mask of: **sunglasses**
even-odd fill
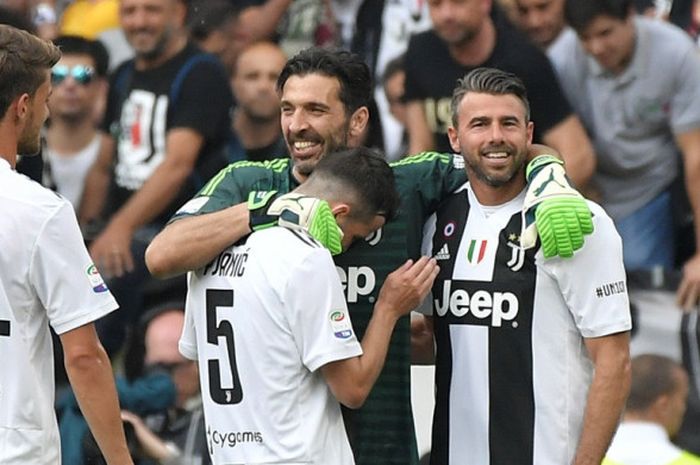
[[[91,67],[82,65],[78,65],[71,67],[64,65],[56,65],[52,68],[51,75],[51,80],[53,85],[57,85],[64,81],[69,75],[78,83],[82,85],[88,85],[93,79],[95,75],[95,70]]]

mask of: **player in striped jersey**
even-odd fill
[[[165,276],[199,268],[213,259],[223,250],[250,232],[249,212],[245,202],[250,191],[277,191],[285,194],[305,181],[318,160],[338,147],[359,145],[368,120],[367,107],[372,89],[369,70],[360,57],[345,51],[333,51],[311,48],[290,59],[281,74],[278,84],[282,104],[281,122],[291,158],[260,163],[240,162],[229,166],[212,179],[195,198],[183,206],[170,224],[152,241],[145,259],[152,273]],[[354,328],[359,338],[363,337],[381,286],[389,272],[401,265],[408,258],[417,259],[420,255],[422,226],[427,216],[436,209],[440,201],[465,182],[466,178],[461,157],[431,152],[404,159],[392,165],[402,204],[397,217],[364,241],[359,241],[347,252],[334,257],[342,281]],[[391,341],[385,366],[370,395],[361,409],[343,412],[357,463],[361,465],[416,465],[418,460],[410,397],[410,321],[403,317],[397,324]],[[565,236],[572,231],[564,227]],[[580,241],[583,233],[577,230]]]
[[[354,463],[337,400],[355,409],[364,402],[383,365],[394,323],[424,299],[438,271],[435,261],[424,258],[413,264],[407,263],[389,276],[374,307],[373,315],[360,347],[353,332],[342,289],[330,254],[307,230],[275,227],[253,233],[243,244],[228,247],[211,263],[189,274],[185,327],[179,345],[184,356],[199,361],[209,451],[214,464],[285,464],[350,465]],[[322,199],[315,208],[326,208],[327,214],[316,217],[331,231],[343,230],[339,240],[345,250],[354,239],[362,239],[394,216],[399,202],[389,165],[368,149],[356,147],[321,160],[307,182],[277,202],[287,202],[296,194]],[[310,199],[293,197],[297,202]]]
[[[512,74],[482,67],[468,74],[457,86],[452,101],[453,127],[448,130],[452,147],[464,157],[469,182],[457,190],[426,223],[424,252],[436,255],[441,270],[433,288],[432,315],[427,320],[436,344],[436,405],[434,418],[431,465],[453,465],[467,463],[474,465],[578,465],[600,464],[620,416],[629,388],[629,330],[631,326],[620,239],[609,217],[596,203],[588,203],[594,215],[594,232],[571,259],[545,259],[540,246],[525,251],[520,242],[522,207],[526,199],[525,158],[533,130],[524,84]],[[550,183],[562,182],[552,175]]]

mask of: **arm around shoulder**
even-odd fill
[[[145,257],[147,267],[153,276],[160,278],[166,278],[187,272],[204,266],[227,247],[249,234],[249,212],[246,204],[242,203],[215,212],[186,217],[174,221],[165,227],[153,240],[147,249]]]

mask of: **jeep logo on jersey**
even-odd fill
[[[455,317],[462,317],[470,313],[475,319],[484,320],[490,317],[492,327],[501,327],[503,321],[511,321],[516,318],[519,310],[519,301],[515,294],[508,292],[491,292],[483,290],[477,290],[469,294],[465,289],[456,289],[452,292],[452,280],[445,280],[443,284],[442,299],[434,299],[435,310],[438,316],[445,316],[449,310]],[[513,321],[513,327],[517,327],[517,322]]]
[[[379,229],[375,231],[366,237],[365,236],[365,241],[369,244],[367,245],[373,246],[377,245],[381,240],[382,236],[382,228],[379,228]]]
[[[371,268],[366,266],[354,267],[355,266],[348,267],[347,271],[340,267],[336,266],[343,288],[346,293],[347,302],[352,303],[358,302],[358,297],[370,295],[374,290],[376,282],[376,278],[374,272]],[[369,298],[370,302],[373,302],[374,298]]]

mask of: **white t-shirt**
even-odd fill
[[[362,351],[353,331],[340,281],[329,252],[306,235],[277,227],[252,234],[245,245],[228,248],[208,265],[190,274],[185,323],[179,349],[185,357],[199,361],[200,377],[210,453],[214,464],[289,464],[350,465],[354,463],[338,404],[319,370],[326,363],[361,355]]]
[[[65,199],[12,170],[6,160],[0,160],[0,300],[0,352],[3,368],[0,372],[0,461],[3,465],[54,464],[60,463],[60,445],[54,410],[54,392],[53,351],[48,323],[59,335],[96,320],[118,307],[93,264],[85,248],[72,207]]]
[[[76,211],[78,210],[84,189],[85,181],[88,171],[96,159],[99,151],[101,138],[97,133],[90,143],[77,153],[70,155],[66,155],[60,154],[46,146],[46,152],[50,166],[51,177],[56,185],[56,190],[68,200],[73,206]]]
[[[443,465],[462,464],[517,463],[521,465],[559,465],[571,463],[580,438],[587,393],[593,374],[593,366],[583,338],[594,338],[630,330],[631,324],[620,238],[607,214],[596,204],[588,202],[593,215],[594,233],[585,237],[584,246],[570,258],[544,259],[541,249],[522,251],[519,240],[524,193],[495,209],[481,206],[467,183],[427,222],[423,252],[436,257],[441,270],[433,289],[433,318],[436,342],[436,412],[434,424],[433,458]]]

